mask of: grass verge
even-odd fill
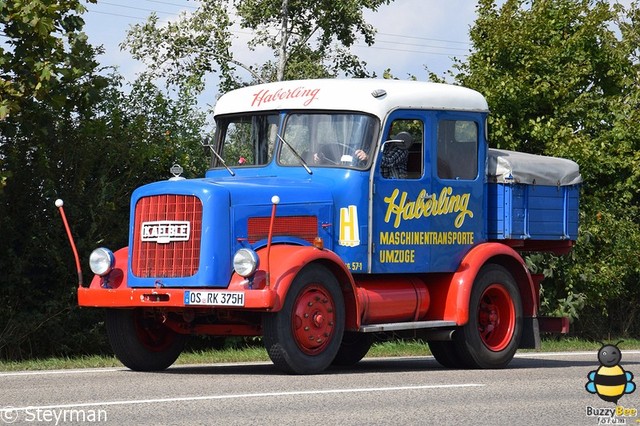
[[[103,356],[93,355],[87,356],[39,359],[20,361],[0,361],[0,371],[18,371],[68,369],[122,367],[121,363],[113,356]],[[219,350],[212,349],[187,351],[180,356],[176,363],[181,365],[190,364],[201,364],[224,363],[270,361],[266,352],[260,345],[241,348],[231,348]],[[409,341],[398,340],[375,343],[366,357],[390,357],[423,356],[430,354],[428,347],[425,343],[418,341]],[[600,347],[600,343],[571,337],[553,339],[543,339],[540,352],[587,351],[593,351],[595,355]],[[620,346],[623,353],[627,350],[640,349],[640,339],[612,339],[607,341],[613,343],[623,340]],[[518,352],[533,352],[533,350],[521,350]]]

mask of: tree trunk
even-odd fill
[[[281,15],[281,37],[278,55],[277,77],[277,81],[283,81],[284,79],[285,70],[287,59],[287,55],[286,50],[289,37],[288,26],[288,0],[282,0]]]

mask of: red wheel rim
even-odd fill
[[[155,319],[150,317],[146,317],[142,312],[134,312],[133,316],[135,329],[138,340],[145,348],[151,352],[161,352],[166,350],[173,344],[175,337],[174,332],[164,325],[160,323]]]
[[[292,330],[296,343],[303,353],[310,355],[315,355],[324,351],[327,346],[332,340],[334,334],[335,316],[335,306],[334,301],[331,295],[324,287],[317,285],[309,285],[302,290],[295,301],[292,318]]]
[[[512,340],[515,328],[515,307],[512,299],[506,288],[499,284],[493,284],[486,288],[481,297],[478,309],[478,330],[481,338],[486,347],[492,351],[500,351],[506,348]]]

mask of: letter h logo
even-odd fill
[[[355,205],[351,205],[340,209],[340,222],[339,239],[338,244],[342,246],[354,247],[360,244],[358,219],[357,216],[357,208]]]

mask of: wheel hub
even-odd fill
[[[334,301],[329,293],[323,287],[315,285],[310,285],[303,290],[296,300],[292,320],[293,334],[300,349],[307,355],[314,355],[324,350],[331,340],[334,333],[335,315]]]
[[[494,284],[485,289],[480,299],[480,303],[478,309],[478,331],[483,342],[491,351],[500,351],[507,347],[512,339],[515,328],[515,308],[512,300],[507,290],[502,285]]]
[[[137,310],[134,314],[134,325],[137,337],[140,343],[148,350],[152,352],[162,352],[168,349],[173,343],[175,339],[175,334],[169,328],[164,325],[166,321],[166,317],[157,318],[153,316],[147,316],[141,311]]]

